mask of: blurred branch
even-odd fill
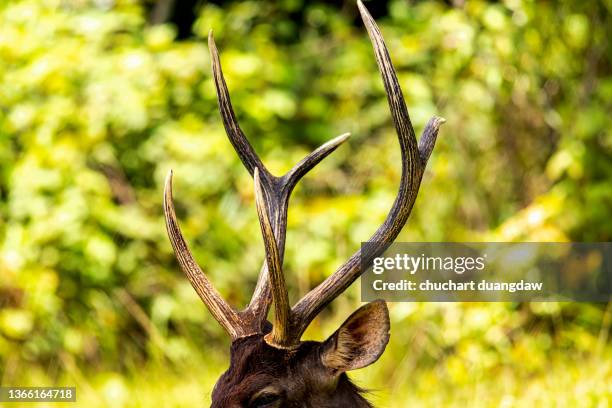
[[[119,288],[114,290],[115,295],[128,312],[144,330],[155,345],[161,350],[165,352],[165,346],[163,338],[145,312],[125,288]]]
[[[124,205],[132,204],[136,202],[136,194],[133,187],[131,185],[122,169],[106,164],[97,163],[93,167],[103,173],[107,179],[113,196],[119,204]]]
[[[2,371],[2,375],[0,377],[0,384],[4,385],[13,383],[14,379],[17,376],[15,375],[18,370],[19,365],[20,361],[18,355],[7,355],[4,366]]]
[[[149,21],[151,25],[155,25],[162,24],[168,21],[174,9],[176,0],[158,0],[150,14]]]
[[[24,289],[12,286],[6,286],[4,287],[0,287],[0,308],[13,307],[19,307],[23,304],[24,294]]]
[[[71,354],[63,350],[58,353],[58,357],[65,369],[68,374],[72,376],[75,381],[80,389],[85,391],[88,394],[96,399],[96,400],[101,402],[101,399],[96,391],[84,374],[78,366],[74,358]]]

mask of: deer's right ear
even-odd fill
[[[325,341],[321,357],[324,366],[338,372],[344,372],[365,367],[375,362],[383,353],[389,340],[390,334],[390,326],[388,310],[385,301],[377,300],[361,307],[350,316],[332,336]]]

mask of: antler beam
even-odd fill
[[[289,337],[288,332],[290,328],[290,308],[287,289],[282,268],[282,264],[270,221],[259,177],[258,169],[255,169],[254,178],[256,206],[265,247],[267,266],[269,273],[269,278],[271,285],[272,300],[275,311],[275,318],[270,339],[270,343],[277,345],[284,346],[286,341]]]
[[[372,43],[377,63],[383,80],[392,117],[397,133],[401,151],[402,171],[398,194],[388,215],[383,223],[369,240],[373,245],[368,253],[357,252],[334,273],[300,300],[292,309],[295,327],[294,335],[299,339],[310,323],[326,305],[349,287],[362,274],[361,263],[369,265],[375,257],[383,253],[398,235],[406,222],[416,199],[425,166],[434,146],[440,124],[444,123],[444,119],[437,117],[431,119],[425,129],[419,145],[418,145],[401,89],[387,49],[380,30],[362,2],[358,0],[358,7]]]

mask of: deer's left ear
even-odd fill
[[[324,366],[338,372],[344,372],[365,367],[375,362],[383,353],[390,337],[390,324],[388,311],[385,301],[377,300],[362,306],[349,317],[333,335],[324,342],[321,357]]]

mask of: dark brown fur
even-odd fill
[[[323,408],[330,407],[372,407],[362,395],[364,391],[352,383],[345,373],[339,373],[324,366],[321,362],[321,355],[325,346],[319,342],[303,342],[294,350],[283,350],[268,345],[260,334],[233,341],[231,348],[231,360],[229,369],[220,377],[212,393],[213,408],[224,408],[303,407]],[[279,395],[279,399],[268,405],[259,405],[251,398],[267,386]]]

